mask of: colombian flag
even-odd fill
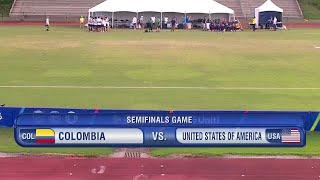
[[[36,129],[36,143],[39,144],[54,144],[55,142],[55,132],[51,129]]]

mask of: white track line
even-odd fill
[[[2,85],[0,88],[46,88],[51,89],[49,88],[56,89],[188,89],[209,90],[320,90],[320,87],[211,87],[197,86],[199,87],[193,86],[195,87],[189,86],[171,86],[173,87],[167,86],[80,86],[60,85],[53,86],[45,85],[29,85],[31,86],[23,85]]]

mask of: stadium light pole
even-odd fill
[[[136,20],[137,22],[138,21],[139,13],[137,10],[136,15]],[[138,25],[138,23],[136,22],[136,27],[133,28],[135,29],[139,28]]]
[[[183,29],[187,29],[186,25],[187,27],[187,20],[186,22],[187,17],[187,13],[185,11],[185,13],[184,16],[185,14],[183,22],[184,23],[186,24],[183,24]]]

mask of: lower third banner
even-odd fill
[[[305,132],[302,128],[294,127],[268,127],[264,128],[260,127],[243,127],[239,128],[221,127],[208,127],[204,128],[196,127],[190,127],[186,128],[180,127],[152,127],[130,128],[116,128],[102,127],[96,128],[72,127],[56,127],[52,128],[36,127],[18,127],[15,131],[16,142],[20,145],[26,147],[95,147],[99,146],[108,147],[205,147],[226,146],[263,147],[267,146],[292,147],[301,147],[305,145]]]

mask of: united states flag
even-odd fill
[[[282,143],[300,143],[300,131],[297,129],[286,129],[288,130],[283,130],[282,133]]]

